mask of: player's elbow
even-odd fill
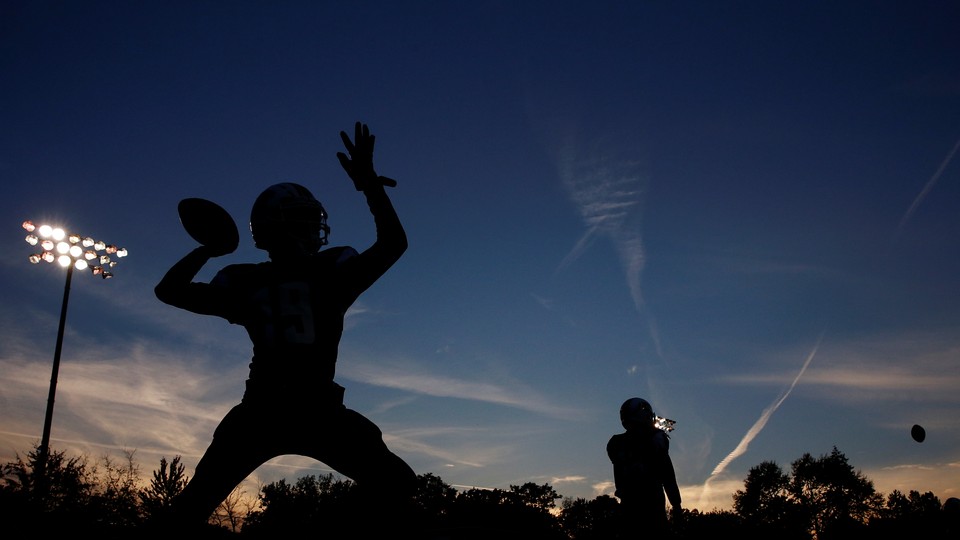
[[[156,297],[163,303],[172,305],[175,303],[176,295],[174,288],[162,282],[155,286],[154,291]]]
[[[392,252],[395,258],[399,258],[409,247],[407,237],[404,231],[401,229],[390,235],[389,238],[385,239],[384,244],[390,252]]]
[[[167,298],[167,292],[164,287],[158,284],[154,289],[155,297],[161,301],[161,302],[168,303]]]

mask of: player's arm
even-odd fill
[[[661,482],[668,499],[673,509],[673,513],[679,513],[682,508],[682,503],[680,491],[677,482],[673,464],[669,454],[669,438],[667,434],[658,430],[655,434],[654,443],[661,457],[660,467],[661,475]]]
[[[385,186],[395,186],[396,182],[391,179],[377,175],[373,165],[373,154],[375,139],[366,125],[356,122],[353,142],[345,132],[339,133],[348,153],[341,152],[336,155],[344,169],[353,181],[355,188],[363,193],[375,222],[377,237],[373,245],[350,262],[358,288],[357,294],[368,287],[398,260],[408,247],[406,234],[391,201],[386,193]]]
[[[197,313],[214,315],[219,314],[218,308],[222,308],[222,300],[223,294],[218,287],[192,281],[212,255],[208,247],[201,245],[189,253],[170,268],[155,288],[155,293],[158,299],[167,304]]]
[[[663,483],[665,492],[672,507],[674,513],[678,513],[682,508],[682,503],[680,491],[677,482],[674,469],[671,458],[667,455],[664,460],[663,467]]]

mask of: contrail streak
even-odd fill
[[[592,240],[597,230],[597,226],[595,226],[588,229],[564,259],[560,263],[554,273],[556,273],[570,265],[575,260],[584,252]]]
[[[940,177],[943,172],[949,164],[960,147],[960,141],[959,139],[952,149],[936,171],[928,181],[917,197],[916,197],[907,211],[901,219],[896,232],[896,237],[900,237],[899,236],[906,223],[923,200],[932,189]]]
[[[708,493],[708,486],[711,481],[722,473],[730,463],[745,453],[753,439],[760,433],[774,413],[788,397],[812,361],[818,350],[823,336],[821,335],[813,349],[807,357],[802,367],[790,385],[779,398],[763,411],[760,417],[748,431],[737,446],[715,468],[704,484],[704,489],[701,496],[701,501],[705,500]]]

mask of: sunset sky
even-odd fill
[[[460,488],[550,483],[562,496],[587,498],[614,493],[605,442],[621,429],[617,409],[630,396],[645,397],[657,413],[677,421],[670,448],[686,508],[729,509],[750,468],[768,460],[788,468],[802,454],[827,455],[835,446],[885,495],[896,489],[960,497],[960,26],[960,3],[930,1],[814,2],[496,1],[476,2],[6,1],[0,3],[0,197],[5,257],[0,272],[0,463],[24,454],[40,440],[66,272],[53,264],[30,265],[21,221],[49,222],[130,250],[108,281],[80,272],[73,277],[52,433],[53,448],[99,455],[133,451],[145,474],[178,454],[191,473],[220,419],[241,397],[252,347],[243,328],[166,306],[152,289],[170,266],[196,245],[179,224],[176,204],[187,196],[211,199],[230,211],[241,231],[240,249],[209,264],[198,278],[208,280],[222,265],[265,260],[246,233],[252,200],[272,183],[292,181],[309,187],[330,213],[331,244],[365,248],[374,241],[373,219],[336,159],[342,131],[363,120],[377,137],[376,170],[399,181],[389,193],[407,231],[411,248],[349,311],[335,380],[347,388],[345,402],[377,423],[390,447],[414,468]],[[249,485],[329,471],[323,463],[288,455],[259,468]],[[914,423],[927,430],[922,444],[910,438]]]

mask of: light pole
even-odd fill
[[[22,226],[28,233],[25,239],[31,246],[39,246],[42,251],[29,255],[29,262],[36,264],[43,262],[52,263],[56,262],[62,267],[66,268],[66,278],[60,314],[58,331],[41,442],[39,450],[38,471],[40,479],[44,477],[48,453],[53,411],[71,282],[74,269],[84,270],[89,268],[93,275],[98,275],[105,279],[112,277],[111,269],[118,263],[111,257],[121,258],[127,256],[127,250],[122,248],[76,234],[65,232],[62,228],[45,224],[37,226],[29,220],[23,222]]]

